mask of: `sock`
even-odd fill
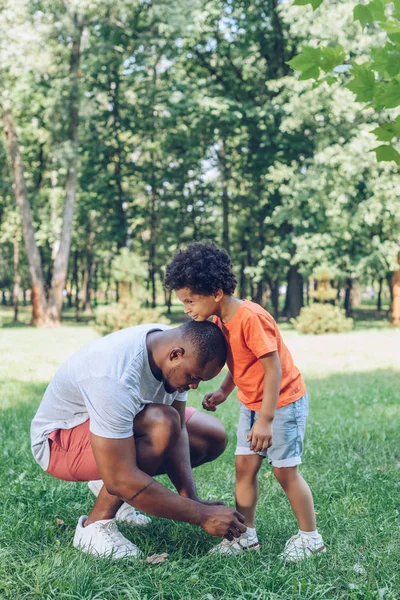
[[[252,528],[248,527],[245,533],[248,537],[255,537],[257,536],[255,527]]]
[[[309,532],[303,531],[299,529],[299,533],[307,535],[313,542],[317,543],[322,539],[320,534],[319,534],[318,530],[313,531]]]

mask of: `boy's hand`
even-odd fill
[[[202,404],[203,408],[208,411],[212,411],[215,412],[217,406],[225,401],[226,397],[224,393],[220,389],[215,392],[206,394],[203,399]]]
[[[266,449],[272,445],[272,421],[266,421],[260,417],[254,424],[251,430],[248,435],[247,440],[251,442],[250,449],[254,452],[258,452],[268,450]]]

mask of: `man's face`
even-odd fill
[[[181,393],[192,389],[196,389],[201,381],[205,381],[213,378],[222,370],[217,357],[207,363],[204,367],[200,367],[194,350],[189,347],[187,347],[183,355],[172,351],[170,357],[168,367],[162,373],[162,380],[167,393],[172,393],[176,391]]]
[[[184,312],[194,320],[199,322],[207,320],[210,316],[214,315],[217,307],[218,307],[218,302],[215,295],[207,296],[193,293],[188,287],[176,290],[177,299],[184,305]]]

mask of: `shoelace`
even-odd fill
[[[297,533],[297,534],[293,536],[287,541],[285,545],[285,549],[291,545],[293,542],[296,547],[297,547],[296,541],[299,540],[303,541],[302,537],[300,533]]]
[[[104,533],[117,549],[124,547],[128,547],[129,542],[122,535],[118,529],[116,524],[113,520],[111,522],[101,525],[101,528]]]

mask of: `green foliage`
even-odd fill
[[[300,333],[307,334],[313,334],[318,335],[328,333],[343,333],[351,330],[353,326],[353,319],[346,317],[344,310],[330,304],[322,303],[313,303],[312,305],[302,308],[299,317],[292,320],[293,325]]]
[[[127,282],[142,285],[145,281],[147,274],[146,266],[142,258],[136,254],[130,252],[128,248],[122,248],[119,254],[113,259],[112,264],[113,275],[116,281],[121,282]]]
[[[147,323],[162,323],[169,324],[169,320],[164,316],[162,308],[150,308],[143,306],[141,302],[133,299],[123,304],[116,303],[96,308],[94,325],[95,329],[102,335],[106,335],[115,331],[126,328]]]
[[[376,42],[376,46],[371,47],[368,59],[361,62],[355,58],[348,64],[352,79],[344,86],[354,93],[357,102],[366,103],[377,111],[397,108],[400,104],[400,9],[398,0],[383,2],[383,0],[373,0],[367,4],[359,4],[355,6],[353,13],[354,21],[358,21],[363,29],[376,33],[377,29],[381,34]],[[330,85],[339,79],[339,75],[332,77],[332,64],[328,61],[324,63],[323,58],[326,53],[340,55],[341,59],[334,67],[339,65],[345,57],[340,47],[332,48],[321,44],[318,48],[305,46],[299,55],[295,56],[289,63],[291,67],[301,72],[299,79],[312,79],[319,80],[321,71],[326,74],[320,79]],[[384,133],[374,130],[379,140],[389,142],[384,146],[379,146],[375,149],[377,161],[393,161],[400,165],[400,155],[394,146],[400,138],[396,123],[396,114],[389,113],[389,118],[393,119]],[[315,10],[315,0],[304,1],[300,0],[293,4],[311,4]],[[389,136],[389,132],[394,134]]]

